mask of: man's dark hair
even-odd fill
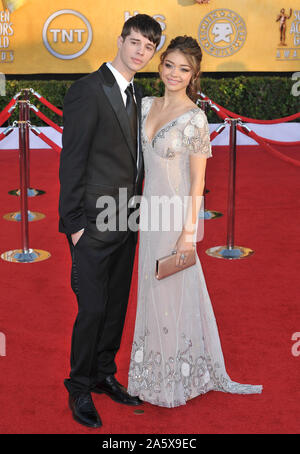
[[[141,33],[145,37],[151,41],[157,47],[160,41],[161,37],[162,30],[160,24],[154,19],[150,16],[145,14],[137,14],[127,20],[124,24],[121,35],[124,40],[131,33],[131,29]]]

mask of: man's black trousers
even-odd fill
[[[91,237],[85,231],[74,247],[70,236],[67,236],[72,257],[71,286],[77,298],[78,306],[78,312],[73,328],[71,348],[71,365],[70,378],[65,381],[65,385],[71,394],[79,392],[89,392],[95,384],[101,381],[107,376],[116,373],[115,356],[120,346],[130,290],[136,245],[136,236],[135,232],[130,232],[126,240],[121,243],[109,244]]]

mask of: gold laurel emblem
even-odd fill
[[[245,42],[247,34],[246,24],[240,15],[233,11],[228,9],[216,9],[207,14],[200,23],[199,28],[198,35],[201,47],[205,51],[209,54],[215,57],[228,57],[239,51]]]

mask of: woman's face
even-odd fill
[[[168,90],[173,92],[183,90],[185,91],[193,75],[193,69],[191,65],[188,61],[184,54],[178,50],[176,50],[169,53],[165,58],[160,68],[160,75],[163,82]]]

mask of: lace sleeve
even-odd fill
[[[143,116],[147,115],[149,111],[153,101],[154,97],[147,96],[142,98],[142,116]]]
[[[199,109],[199,111],[195,113],[185,126],[183,132],[183,144],[185,148],[189,153],[191,155],[207,158],[212,157],[212,152],[211,148],[209,127],[206,115],[203,111]]]

